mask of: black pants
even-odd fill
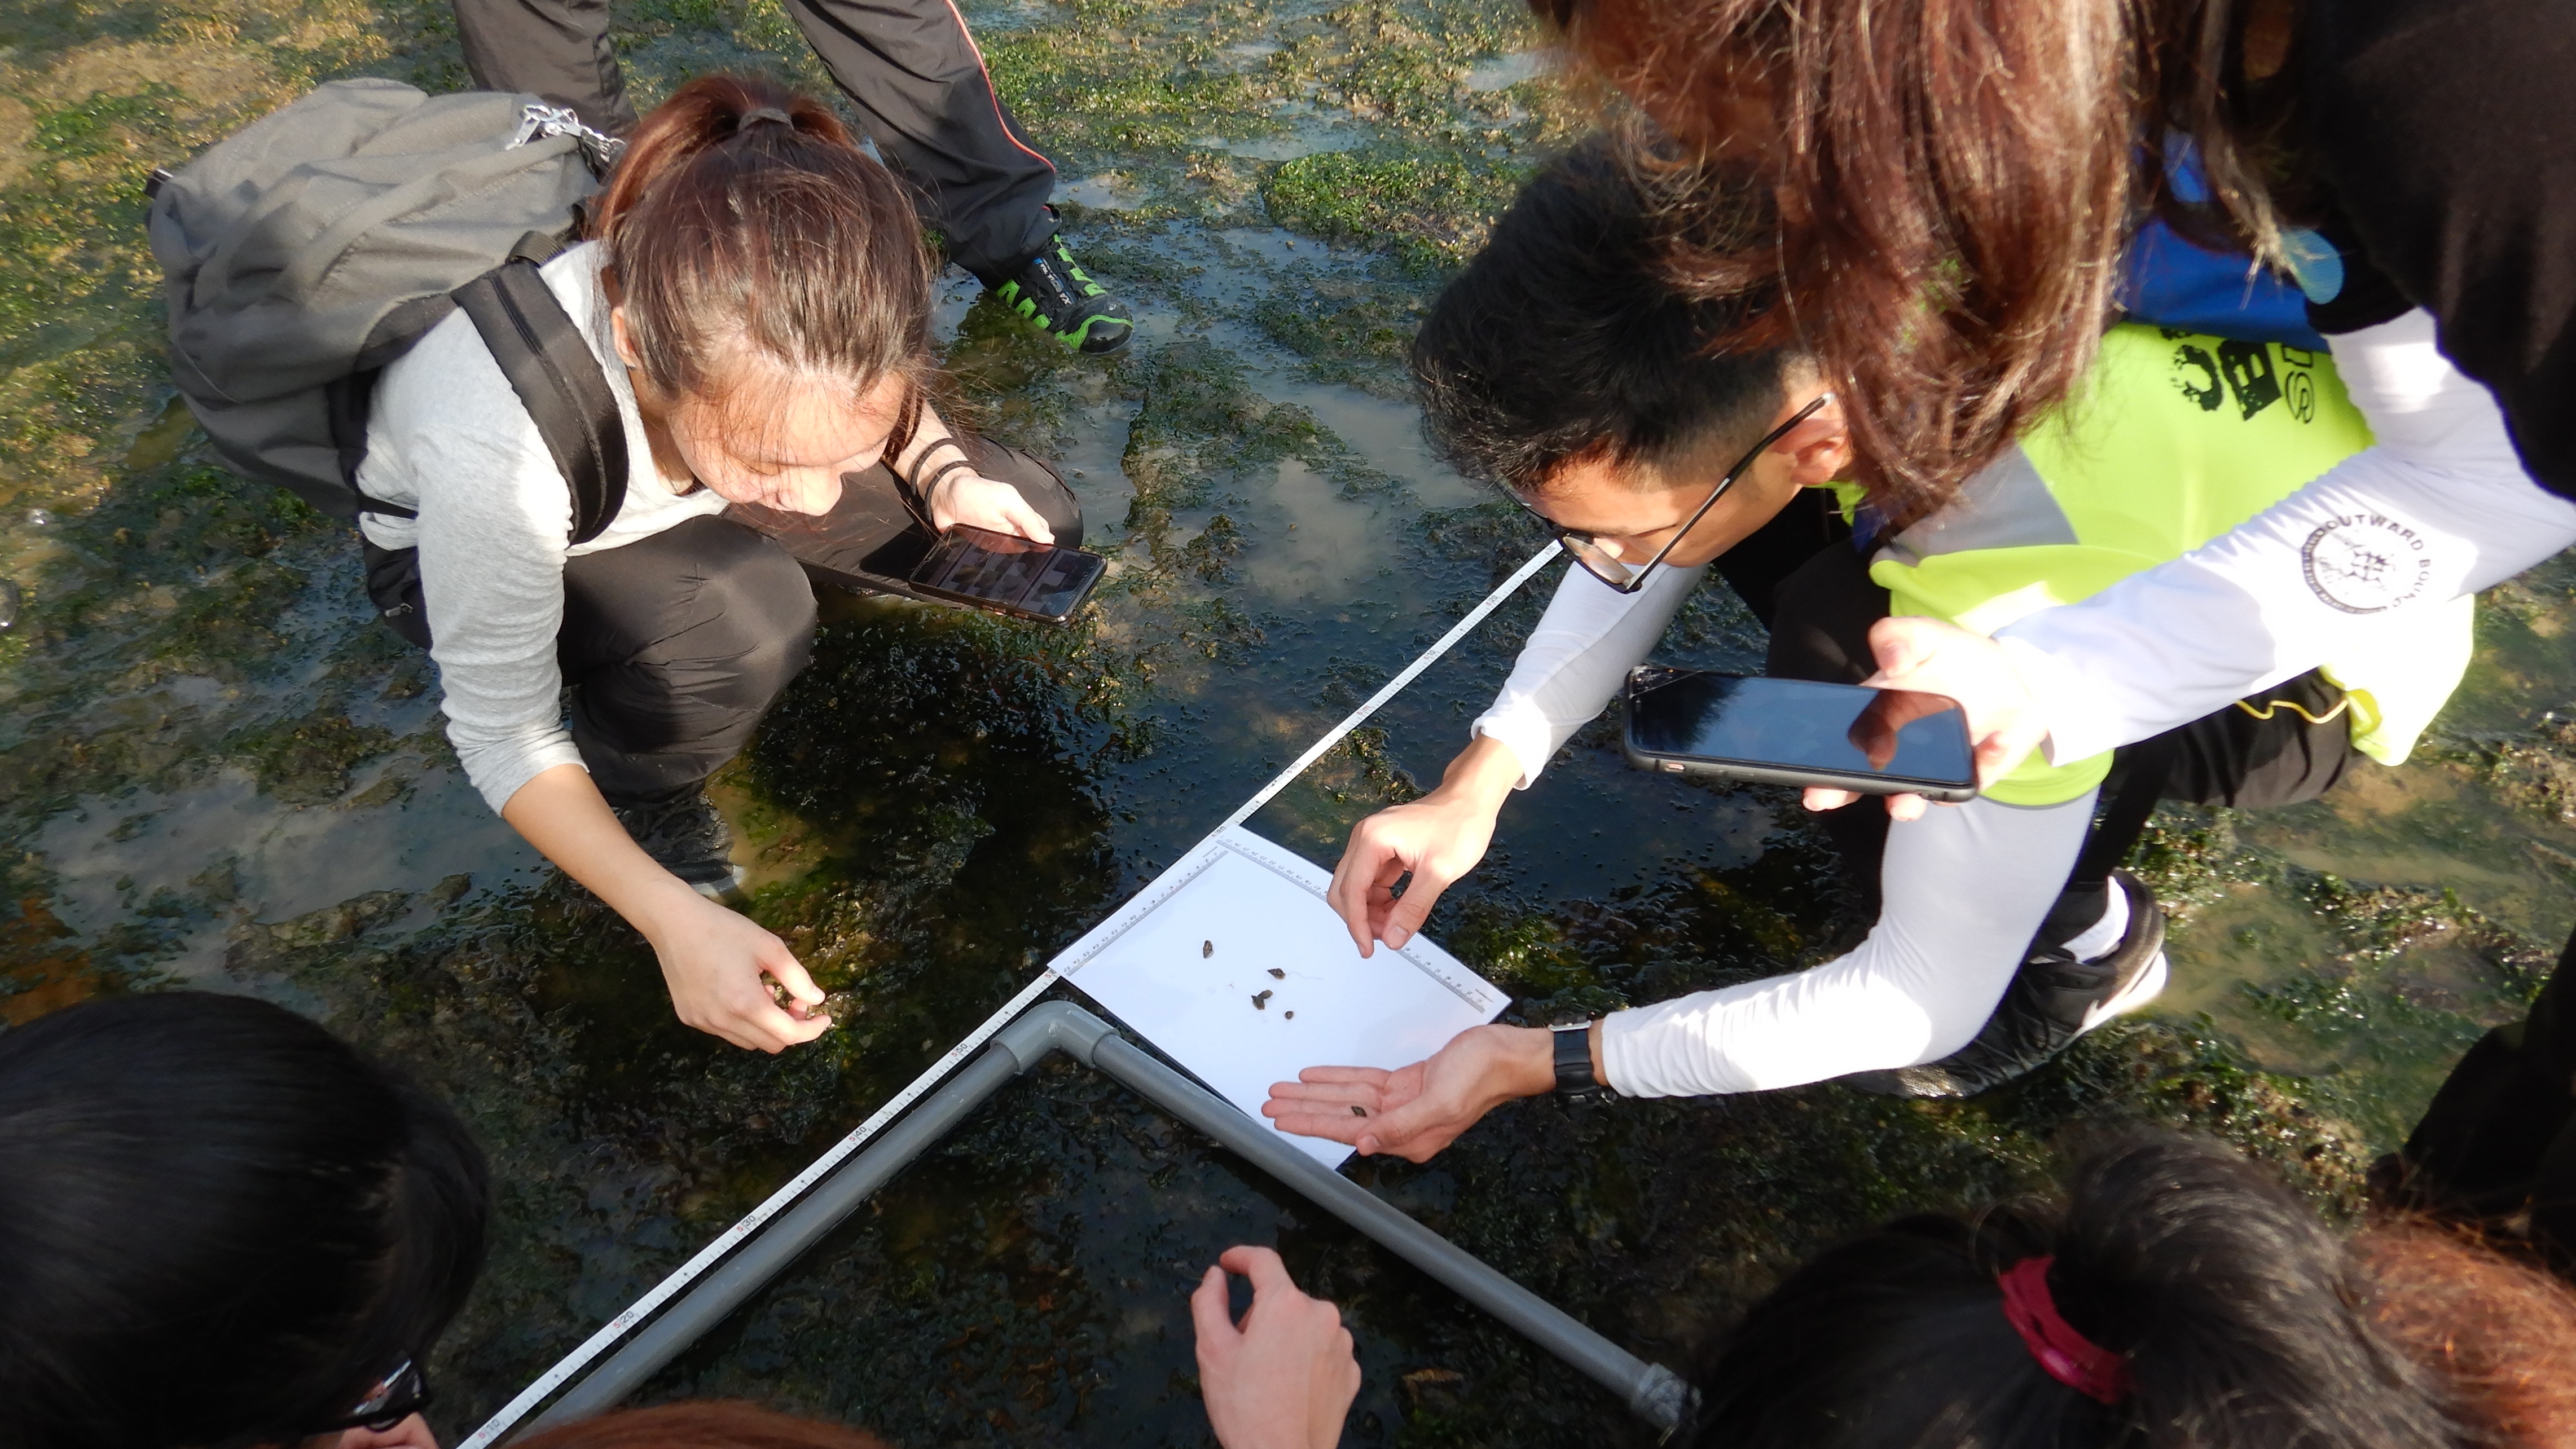
[[[2560,1276],[2576,1277],[2576,938],[2572,938],[2525,1020],[2493,1029],[2472,1047],[2445,1081],[2395,1161],[2374,1173],[2374,1186],[2388,1203],[2479,1227],[2500,1238],[2523,1236]]]
[[[915,188],[926,220],[946,237],[952,261],[994,281],[1014,273],[1043,249],[1056,225],[1046,206],[1056,179],[1053,165],[1029,144],[995,91],[978,49],[950,0],[781,0],[857,112],[864,132]],[[470,75],[483,89],[534,92],[574,106],[590,126],[624,136],[638,121],[609,39],[609,0],[454,0],[454,11]]]
[[[772,703],[809,659],[817,610],[812,582],[909,594],[904,577],[932,545],[931,535],[906,511],[893,474],[881,465],[845,478],[842,498],[830,513],[816,519],[736,506],[720,516],[700,516],[642,540],[566,560],[558,661],[571,696],[570,733],[601,793],[617,806],[659,800],[694,789],[741,750]],[[1032,456],[984,439],[965,439],[981,473],[1016,487],[1067,547],[1080,543],[1080,504],[1050,467]],[[417,645],[429,645],[415,550],[390,551],[365,547],[368,591],[388,625]]]
[[[2131,768],[2160,769],[2162,799],[2248,808],[2284,805],[2315,798],[2336,783],[2355,758],[2348,721],[2341,716],[2342,692],[2313,671],[2249,700],[2252,710],[2234,705],[2119,752],[2104,798],[2119,789]],[[1890,612],[1890,594],[1868,577],[1868,558],[1847,545],[1821,549],[1779,584],[1765,672],[1783,677],[1855,684],[1876,671],[1867,636],[1871,626]],[[1822,823],[1842,854],[1854,888],[1872,902],[1888,820],[1882,803],[1871,798],[1824,814]],[[2100,917],[2068,911],[2079,931]]]

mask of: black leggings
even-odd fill
[[[1032,147],[997,92],[959,12],[948,0],[784,0],[784,5],[858,115],[864,132],[920,194],[924,219],[942,234],[957,263],[980,276],[1008,276],[1042,250],[1056,226],[1047,204],[1057,179],[1052,164]],[[453,9],[468,71],[480,89],[534,92],[572,103],[592,126],[625,136],[638,122],[610,36],[609,0],[454,0]]]
[[[2374,1174],[2374,1185],[2389,1203],[2474,1225],[2502,1238],[2523,1237],[2561,1276],[2576,1277],[2576,937],[2572,937],[2526,1019],[2488,1031],[2452,1070],[2395,1161]]]
[[[905,508],[892,472],[881,465],[845,477],[843,496],[830,513],[816,519],[735,505],[719,516],[699,516],[636,542],[566,559],[558,661],[572,696],[569,730],[599,790],[616,806],[664,800],[695,788],[742,749],[767,709],[810,658],[816,610],[813,582],[909,595],[903,576],[927,551],[933,539]],[[1004,444],[965,439],[980,472],[1016,487],[1066,547],[1078,545],[1083,531],[1079,503],[1048,464]],[[417,645],[429,644],[414,550],[387,551],[368,544],[368,591],[388,625]]]

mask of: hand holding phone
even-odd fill
[[[961,523],[945,531],[910,578],[912,588],[923,595],[982,607],[1017,617],[1059,623],[1068,619],[1105,572],[1105,560],[1097,555]]]
[[[1013,485],[983,477],[968,470],[959,470],[940,482],[928,499],[931,530],[943,534],[961,525],[1028,538],[1042,544],[1052,544],[1055,538],[1049,525]]]
[[[1954,804],[1975,797],[1974,759],[1961,713],[1954,702],[1938,695],[1643,665],[1630,673],[1625,749],[1632,766],[1667,773],[1702,775],[1884,795],[1911,794]]]
[[[1860,751],[1874,770],[1888,770],[1900,746],[1904,729],[1917,721],[1959,710],[1955,700],[1921,691],[1872,689],[1875,698],[1857,714],[1847,732],[1847,741]]]

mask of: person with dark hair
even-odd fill
[[[2564,1391],[2549,1382],[2576,1364],[2569,1292],[2539,1273],[2464,1246],[2423,1242],[2414,1228],[2340,1241],[2266,1171],[2215,1141],[2159,1135],[2120,1141],[2081,1157],[2058,1195],[2002,1204],[1970,1214],[1906,1217],[1809,1259],[1722,1336],[1696,1380],[1702,1397],[1690,1442],[1717,1449],[2077,1449],[2097,1445],[2189,1446],[2193,1449],[2540,1449],[2576,1438]],[[2534,1314],[2515,1331],[2497,1332],[2505,1312]]]
[[[1074,260],[1049,201],[1057,178],[1053,163],[1035,148],[1001,97],[963,15],[947,0],[781,0],[836,84],[857,110],[866,135],[912,187],[926,222],[941,234],[949,260],[975,276],[1004,309],[1078,353],[1103,354],[1121,349],[1134,330],[1126,308]],[[454,0],[453,8],[468,70],[479,89],[536,93],[573,108],[585,124],[617,138],[632,134],[638,122],[610,36],[608,0]]]
[[[910,206],[890,172],[864,154],[824,106],[759,78],[692,80],[639,125],[593,215],[590,239],[544,265],[541,276],[600,363],[625,436],[623,498],[595,536],[572,540],[566,475],[468,315],[451,315],[389,366],[376,387],[358,485],[363,498],[417,515],[362,510],[370,589],[382,613],[438,663],[450,738],[471,783],[531,843],[640,930],[657,952],[681,1019],[740,1046],[777,1051],[827,1030],[819,989],[781,941],[708,897],[734,884],[730,831],[702,790],[808,659],[816,614],[812,578],[897,593],[938,532],[960,522],[1066,546],[1080,542],[1079,504],[1052,469],[1025,454],[952,433],[928,403],[930,272]],[[569,729],[557,701],[572,689]]]
[[[0,1441],[16,1449],[210,1449],[262,1445],[436,1448],[418,1412],[430,1393],[425,1370],[433,1344],[461,1306],[481,1264],[490,1191],[483,1157],[448,1108],[291,1011],[246,997],[174,992],[86,1001],[0,1034]]]
[[[2247,517],[2368,438],[2328,363],[2265,345],[2127,325],[2106,342],[2083,405],[2052,419],[1945,508],[1911,525],[1854,536],[1820,501],[1851,453],[1835,398],[1794,352],[1709,350],[1731,317],[1665,285],[1671,211],[1635,170],[1653,151],[1621,157],[1595,142],[1542,172],[1496,226],[1490,244],[1433,306],[1413,353],[1431,434],[1463,471],[1498,484],[1553,525],[1576,558],[1497,699],[1435,791],[1356,825],[1329,894],[1363,952],[1410,937],[1449,885],[1481,859],[1504,801],[1609,702],[1712,562],[1771,626],[1768,673],[1851,684],[1867,673],[1868,628],[1891,610],[1990,620],[2097,589]],[[1396,1071],[1318,1065],[1275,1087],[1265,1110],[1285,1128],[1422,1160],[1504,1099],[1557,1089],[1668,1095],[1764,1090],[1830,1078],[1900,1096],[1967,1096],[2028,1072],[2104,1021],[2144,1005],[2163,987],[2162,914],[2144,885],[2115,871],[2159,796],[2247,805],[2288,803],[2321,794],[2363,755],[2396,764],[2461,675],[2471,642],[2464,608],[2395,649],[2265,692],[2131,752],[2100,829],[2088,831],[2114,761],[2020,769],[1970,805],[1889,828],[1886,815],[1852,807],[1826,816],[1853,875],[1877,887],[1877,925],[1855,950],[1815,968],[1619,1012],[1565,1034],[1501,1025],[1471,1029],[1425,1062]],[[2281,370],[2302,389],[2303,408],[2213,411],[2201,402],[2220,357]]]
[[[1748,314],[1793,316],[1827,375],[1850,390],[1860,474],[1916,509],[1934,506],[2068,395],[2099,342],[2119,253],[2143,215],[2250,252],[2298,283],[2374,442],[2215,542],[2087,598],[1986,631],[1893,617],[1872,631],[1878,683],[1952,696],[1965,707],[1984,778],[1998,778],[2035,750],[2064,762],[2146,739],[2331,657],[2365,654],[2425,616],[2576,544],[2576,171],[2576,134],[2560,121],[2576,58],[2563,8],[2546,0],[2309,0],[1532,0],[1586,66],[1614,82],[1728,186],[1705,198],[1731,215],[1757,197],[1772,224],[1708,238],[1677,264],[1697,288],[1748,298]],[[2523,1220],[2575,1265],[2576,1075],[2574,938],[2527,1022],[2500,1028],[2470,1053],[2386,1178],[2409,1201],[2501,1224]]]

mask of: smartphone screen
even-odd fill
[[[1047,565],[1038,575],[1021,601],[1021,607],[1029,613],[1045,618],[1060,619],[1070,614],[1098,580],[1105,568],[1105,562],[1098,556],[1072,549],[1054,549],[1049,552]]]
[[[915,588],[934,596],[983,605],[1025,616],[1059,622],[1074,610],[1105,570],[1105,560],[1077,549],[1061,548],[967,525],[957,525],[943,534],[910,579]]]
[[[1627,730],[1630,747],[1643,755],[1768,767],[1778,770],[1964,788],[1974,786],[1973,762],[1963,717],[1956,705],[1936,696],[1904,695],[1857,686],[1686,670],[1645,669],[1632,676]],[[1933,709],[1898,728],[1894,753],[1884,764],[1874,764],[1854,740],[1854,725],[1874,706],[1883,712],[1910,700]]]

